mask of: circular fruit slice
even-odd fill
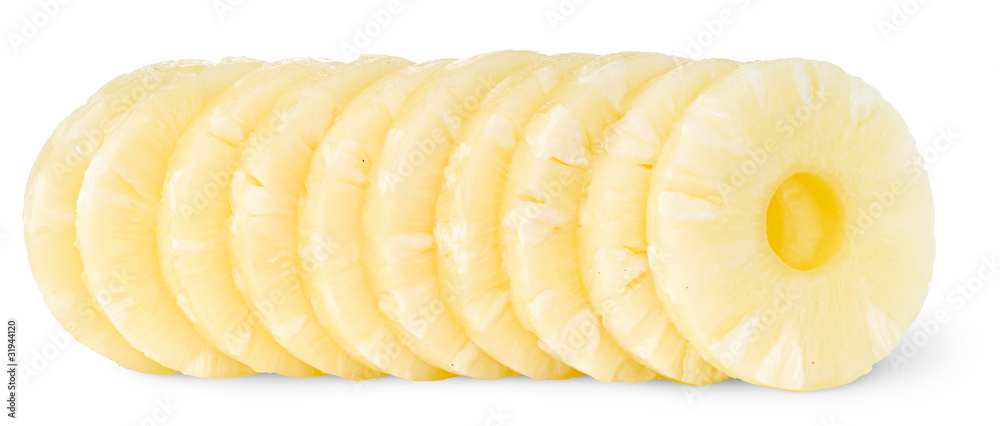
[[[727,377],[702,359],[678,332],[656,294],[646,253],[646,200],[651,170],[664,140],[671,132],[680,113],[706,86],[735,69],[738,63],[727,60],[712,59],[688,63],[650,81],[626,100],[625,115],[608,128],[604,150],[596,150],[592,160],[593,176],[587,191],[588,196],[581,208],[579,244],[583,278],[592,306],[602,319],[602,324],[614,340],[637,360],[669,379],[695,385],[714,383]]]
[[[654,169],[648,203],[650,255],[656,286],[680,332],[703,356],[728,375],[760,385],[795,391],[819,389],[845,384],[870,371],[872,364],[888,354],[918,313],[927,294],[934,254],[932,203],[928,181],[913,140],[900,116],[873,88],[831,64],[795,59],[746,64],[699,96],[679,120]]]
[[[302,263],[303,280],[317,318],[333,339],[353,357],[380,371],[409,380],[442,380],[453,375],[433,367],[420,360],[399,340],[385,316],[379,309],[362,256],[362,209],[371,166],[379,162],[386,132],[405,101],[430,77],[451,61],[446,60],[414,65],[390,74],[375,82],[351,101],[318,146],[311,162],[305,182],[306,192],[299,210],[299,253]]]
[[[453,373],[479,378],[498,378],[516,374],[480,350],[465,334],[458,322],[447,310],[443,298],[448,296],[443,290],[436,268],[436,246],[433,233],[436,201],[443,183],[444,167],[463,123],[478,109],[480,104],[494,86],[517,67],[540,58],[540,53],[521,51],[501,51],[452,62],[409,99],[387,133],[381,163],[374,165],[364,208],[363,225],[366,242],[366,263],[371,269],[380,308],[392,321],[405,344],[425,362]]]
[[[659,54],[623,53],[597,58],[581,70],[572,83],[553,96],[551,103],[532,117],[525,130],[524,141],[516,148],[505,193],[502,211],[502,244],[505,261],[510,271],[511,300],[521,321],[538,336],[546,351],[561,361],[601,381],[644,381],[654,378],[653,371],[634,361],[610,338],[590,305],[583,285],[577,250],[578,207],[584,198],[592,151],[602,147],[605,128],[623,115],[622,102],[626,96],[646,81],[679,65],[683,60]]]
[[[25,244],[32,271],[47,306],[66,331],[82,344],[128,369],[151,374],[169,374],[175,372],[151,360],[130,345],[114,327],[83,283],[83,269],[79,250],[76,246],[76,203],[86,169],[98,148],[103,144],[106,133],[114,119],[161,86],[201,70],[209,64],[199,61],[178,61],[155,64],[118,77],[105,85],[82,106],[59,124],[41,151],[29,176],[25,195],[23,220]]]
[[[82,257],[84,282],[120,333],[131,345],[162,365],[189,375],[201,377],[230,377],[254,374],[253,370],[225,355],[201,336],[170,294],[163,280],[156,248],[156,208],[159,202],[167,164],[176,142],[194,119],[238,79],[263,64],[257,60],[227,59],[220,63],[158,89],[156,93],[133,107],[108,132],[104,142],[87,168],[77,205],[77,243]]]
[[[233,213],[230,231],[230,244],[235,281],[245,297],[260,314],[264,324],[279,343],[300,359],[324,372],[355,380],[379,377],[382,373],[366,367],[361,360],[354,360],[330,338],[317,319],[300,277],[303,271],[297,253],[298,244],[296,231],[299,201],[305,191],[304,180],[313,151],[340,113],[356,94],[378,78],[407,66],[411,63],[403,59],[380,56],[365,56],[356,61],[336,68],[329,68],[311,78],[316,84],[281,101],[274,116],[278,123],[269,136],[263,134],[245,147],[231,183],[231,200]]]
[[[229,184],[240,154],[251,133],[260,134],[274,124],[265,120],[282,93],[297,90],[297,83],[319,70],[323,64],[310,60],[287,60],[268,64],[258,68],[240,80],[216,102],[211,111],[193,123],[178,142],[168,164],[161,202],[158,211],[157,238],[161,267],[168,289],[202,335],[223,352],[257,371],[301,377],[323,374],[294,357],[274,340],[256,312],[252,311],[234,284],[227,246],[228,232],[227,221],[230,215]]]
[[[517,372],[536,379],[565,379],[581,374],[540,349],[538,338],[519,322],[509,301],[509,279],[503,267],[499,243],[500,209],[504,186],[516,143],[529,119],[549,98],[550,94],[562,83],[571,79],[572,73],[594,57],[589,55],[571,54],[542,58],[512,74],[492,91],[478,111],[464,126],[444,175],[444,187],[438,201],[434,231],[438,246],[438,269],[444,289],[451,297],[443,298],[470,338],[491,357]]]

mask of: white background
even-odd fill
[[[1000,117],[999,3],[988,1],[901,0],[820,2],[767,0],[665,1],[555,0],[494,2],[405,0],[386,26],[373,27],[370,12],[385,8],[388,1],[329,2],[237,0],[161,2],[60,0],[58,10],[46,16],[45,0],[4,0],[0,6],[0,132],[0,272],[3,276],[0,316],[18,318],[22,369],[18,419],[4,424],[259,424],[307,421],[311,424],[566,424],[629,421],[665,424],[680,422],[814,425],[976,423],[996,422],[1000,308],[995,276],[976,281],[985,261],[1000,260],[999,142],[996,130]],[[246,55],[268,60],[297,56],[344,58],[344,43],[360,45],[362,51],[402,56],[418,61],[516,48],[552,53],[575,51],[598,53],[634,50],[747,60],[798,56],[832,62],[872,84],[903,114],[927,160],[935,197],[937,255],[930,295],[919,318],[892,356],[856,382],[835,389],[799,394],[761,388],[733,380],[698,389],[663,381],[634,384],[606,384],[584,377],[561,382],[537,382],[521,377],[488,382],[462,378],[433,383],[415,383],[389,378],[359,384],[332,377],[296,379],[265,375],[227,380],[148,376],[125,370],[69,339],[46,308],[29,272],[20,228],[23,190],[33,159],[55,125],[106,81],[119,74],[161,60],[187,58],[218,60],[227,55]],[[356,28],[367,25],[379,31],[370,41],[354,40]],[[170,406],[168,415],[152,419],[159,403]]]

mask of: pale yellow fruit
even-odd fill
[[[156,246],[156,209],[159,202],[167,164],[176,142],[195,118],[238,79],[263,64],[256,60],[228,59],[195,74],[159,88],[154,95],[137,104],[116,122],[87,168],[77,205],[77,242],[83,262],[84,281],[116,328],[131,345],[162,365],[189,375],[204,377],[229,377],[253,374],[253,370],[225,355],[201,336],[170,294],[161,275]]]
[[[683,63],[681,59],[658,54],[622,53],[597,58],[581,70],[570,85],[552,96],[552,100],[544,109],[534,115],[526,127],[523,142],[516,148],[505,193],[502,211],[501,242],[505,261],[509,269],[512,302],[521,321],[538,336],[546,351],[561,361],[599,380],[635,382],[653,379],[654,372],[631,359],[610,337],[590,305],[583,285],[577,250],[578,209],[584,198],[592,151],[602,147],[605,128],[623,115],[622,103],[628,94],[650,79]]]
[[[410,380],[438,380],[452,377],[450,373],[433,367],[420,360],[404,345],[379,309],[362,256],[362,210],[371,165],[380,162],[382,148],[388,128],[408,97],[450,61],[444,60],[410,66],[381,78],[356,96],[340,115],[319,145],[311,161],[305,182],[306,192],[299,210],[299,253],[303,266],[303,279],[315,313],[320,322],[337,343],[354,358],[361,360],[379,371]]]
[[[274,340],[257,313],[248,306],[232,279],[232,267],[228,254],[228,219],[231,214],[229,199],[229,184],[243,148],[248,143],[251,135],[261,135],[276,124],[266,119],[282,93],[298,90],[300,81],[319,70],[324,64],[310,60],[290,60],[271,63],[258,68],[240,80],[218,100],[208,113],[194,122],[180,139],[168,164],[161,202],[158,210],[157,239],[162,272],[168,289],[202,335],[223,352],[259,372],[267,372],[300,377],[322,374],[294,357]]]
[[[825,388],[847,383],[868,372],[872,365],[890,352],[919,311],[926,295],[934,257],[933,214],[928,179],[912,138],[898,113],[870,86],[828,63],[792,59],[753,63],[742,66],[701,95],[679,119],[654,168],[648,203],[650,255],[656,286],[681,334],[707,359],[730,376],[769,387],[799,391]]]
[[[127,368],[149,374],[168,374],[176,372],[153,361],[131,346],[114,327],[82,281],[83,268],[79,251],[75,245],[77,200],[86,168],[93,156],[103,143],[106,133],[115,118],[146,98],[159,87],[203,69],[209,63],[198,61],[176,61],[155,64],[118,77],[105,85],[82,106],[60,123],[42,149],[29,175],[24,204],[24,237],[31,268],[44,299],[50,310],[68,333],[85,346]]]
[[[351,358],[325,331],[316,317],[300,276],[304,267],[313,267],[299,263],[297,234],[298,206],[305,189],[304,180],[313,151],[340,113],[356,94],[380,77],[409,65],[409,61],[383,56],[365,56],[356,61],[318,74],[312,77],[316,84],[279,102],[277,120],[281,121],[271,137],[258,139],[245,148],[231,183],[232,222],[230,232],[234,279],[246,298],[258,310],[265,325],[279,343],[300,359],[324,372],[355,380],[378,377],[384,374],[366,366],[364,360]]]
[[[366,264],[370,269],[380,308],[391,320],[404,343],[420,358],[433,366],[458,374],[479,378],[493,379],[516,374],[484,353],[471,341],[445,306],[444,298],[449,297],[439,280],[436,261],[437,252],[433,231],[435,220],[434,211],[443,180],[444,168],[464,122],[474,113],[492,88],[517,67],[540,58],[540,54],[523,51],[501,51],[452,62],[409,99],[387,133],[381,162],[374,165],[364,207],[363,225],[366,242]]]
[[[501,258],[499,237],[500,205],[513,151],[528,121],[537,110],[547,102],[552,92],[567,81],[572,80],[573,72],[592,59],[592,55],[570,54],[546,57],[518,70],[493,89],[476,114],[464,125],[444,174],[444,186],[437,204],[435,231],[439,254],[438,269],[445,291],[453,296],[443,299],[470,338],[491,357],[517,372],[536,379],[564,379],[581,374],[540,349],[537,337],[519,322],[509,301],[510,283]]]
[[[591,162],[593,170],[585,203],[581,206],[579,245],[583,278],[592,306],[601,317],[603,325],[614,340],[637,360],[668,379],[698,385],[713,383],[727,377],[702,359],[679,333],[656,294],[646,253],[646,202],[652,165],[656,162],[662,143],[674,129],[675,122],[683,110],[708,85],[735,69],[738,64],[732,61],[711,59],[688,63],[649,81],[625,101],[625,115],[608,128],[604,148],[595,150]]]
[[[331,374],[358,381],[390,374],[411,380],[439,380],[459,375],[490,379],[523,374],[536,379],[564,379],[586,373],[602,381],[640,382],[659,377],[700,386],[730,377],[791,391],[823,389],[854,381],[891,352],[920,310],[928,291],[935,251],[930,186],[916,144],[898,113],[871,86],[828,63],[796,59],[746,63],[714,59],[695,62],[658,54],[629,52],[601,56],[505,51],[416,65],[400,58],[366,55],[349,65],[301,58],[267,64],[253,59],[163,62],[110,81],[54,129],[30,172],[24,205],[24,236],[33,273],[50,311],[75,339],[121,365],[139,372],[224,378],[269,372],[301,377]]]

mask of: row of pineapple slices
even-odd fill
[[[525,51],[503,51],[462,59],[414,63],[394,57],[366,56],[348,64],[298,58],[270,63],[247,59],[164,62],[116,78],[60,124],[44,147],[29,178],[24,214],[26,244],[34,275],[51,311],[78,341],[125,367],[145,373],[229,377],[268,372],[298,377],[331,374],[358,381],[388,374],[412,380],[437,380],[459,375],[491,379],[520,374],[539,379],[563,379],[585,374],[602,381],[641,382],[659,377],[699,386],[732,377],[789,391],[824,388],[852,381],[889,353],[923,304],[933,256],[932,213],[927,178],[900,116],[871,87],[826,63],[802,60],[739,63],[717,59],[696,61],[649,53],[543,55]],[[869,210],[886,190],[894,195],[875,214]]]

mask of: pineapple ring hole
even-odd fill
[[[798,270],[808,271],[822,266],[838,252],[843,242],[843,209],[836,195],[828,184],[816,174],[801,172],[792,175],[781,184],[770,199],[766,214],[766,231],[768,243],[775,254],[787,265]]]

